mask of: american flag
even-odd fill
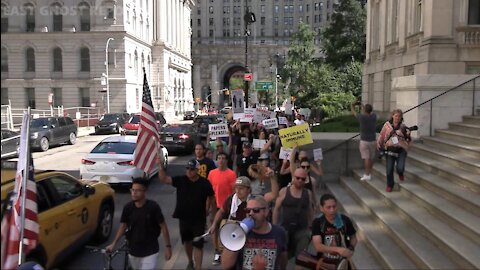
[[[150,173],[157,163],[157,159],[159,156],[159,143],[158,124],[157,124],[152,103],[151,95],[145,71],[144,72],[144,78],[142,102],[142,109],[135,153],[134,164],[139,168],[148,173]]]
[[[6,210],[2,218],[1,231],[1,263],[2,269],[16,269],[19,263],[19,246],[22,226],[24,228],[23,249],[23,254],[26,254],[36,247],[38,240],[39,227],[37,217],[37,199],[36,184],[34,180],[33,159],[31,153],[27,148],[29,143],[29,135],[27,132],[27,128],[30,122],[30,117],[28,113],[24,113],[21,132],[20,148],[14,190],[10,198]],[[22,193],[24,192],[23,181],[23,176],[26,169],[29,169],[29,178],[25,181],[26,185],[25,216],[25,220],[22,220],[21,212],[22,202]],[[24,168],[28,159],[28,168]]]

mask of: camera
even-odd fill
[[[379,153],[378,158],[381,159],[383,158],[384,155],[385,157],[386,151],[383,147],[379,149]]]
[[[416,125],[413,126],[405,128],[410,131],[417,131],[418,130],[418,126]]]

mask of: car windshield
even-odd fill
[[[214,122],[214,118],[197,118],[196,120],[195,118],[195,123],[200,124],[204,123],[205,124],[212,124]]]
[[[123,142],[101,142],[90,152],[93,153],[100,153],[119,154],[133,154],[136,145],[135,143]]]
[[[110,121],[119,119],[120,116],[115,114],[106,114],[102,116],[100,120],[100,121],[104,120],[106,121]]]
[[[33,128],[40,128],[44,126],[48,126],[49,122],[48,123],[48,119],[44,118],[41,118],[37,119],[32,119],[30,127],[31,126]]]
[[[162,130],[160,131],[164,132],[179,133],[188,132],[188,126],[171,125],[167,125],[167,126],[162,127]]]
[[[129,123],[134,124],[139,124],[140,122],[140,115],[135,115],[130,119]]]

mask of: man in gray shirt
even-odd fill
[[[376,141],[376,123],[377,117],[375,113],[372,113],[373,109],[372,105],[366,104],[362,106],[362,113],[358,114],[355,109],[355,105],[361,105],[361,102],[353,102],[351,105],[351,111],[353,115],[357,118],[360,124],[360,141],[359,148],[361,157],[364,161],[364,166],[365,174],[359,179],[363,181],[371,179],[371,172],[373,165],[373,158],[375,157]]]

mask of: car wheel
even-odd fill
[[[116,135],[117,134],[120,134],[120,128],[117,126],[115,130]]]
[[[72,145],[74,145],[76,142],[76,135],[74,132],[70,133],[69,138],[69,139],[68,143]]]
[[[49,148],[49,142],[48,138],[44,137],[42,137],[40,141],[40,147],[42,151],[47,151]]]
[[[107,240],[110,236],[112,231],[113,217],[113,210],[111,206],[107,204],[103,204],[100,209],[99,215],[96,232],[95,235],[95,241],[101,243]]]

